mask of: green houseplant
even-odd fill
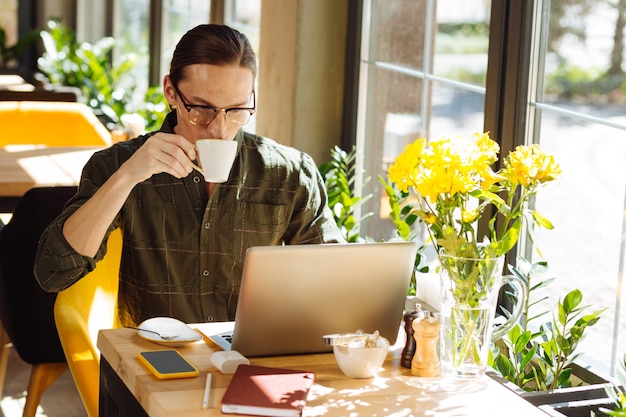
[[[114,124],[121,125],[121,115],[131,112],[129,108],[135,84],[131,76],[131,71],[135,64],[135,56],[131,54],[122,55],[112,64],[111,51],[115,45],[115,40],[110,37],[103,38],[93,44],[86,42],[79,43],[76,39],[75,33],[53,18],[47,21],[47,29],[40,32],[45,51],[37,61],[39,69],[48,79],[51,84],[76,87],[80,89],[88,105],[98,113],[102,113]]]
[[[382,184],[388,198],[390,212],[389,215],[396,229],[396,233],[399,238],[406,241],[413,240],[419,240],[420,234],[423,230],[419,227],[420,223],[420,218],[415,212],[417,202],[411,198],[408,191],[400,191],[395,184],[379,175],[379,181]],[[414,265],[414,271],[411,277],[408,295],[414,297],[417,293],[417,278],[416,274],[429,272],[429,266],[425,264],[426,260],[424,253],[426,247],[429,243],[423,242],[419,248],[416,257]]]
[[[582,305],[583,295],[578,289],[574,289],[559,299],[553,310],[539,308],[540,303],[547,301],[547,297],[536,299],[533,295],[541,288],[547,287],[554,281],[554,277],[544,278],[548,265],[544,260],[533,264],[519,256],[516,266],[509,266],[511,273],[519,277],[527,283],[528,292],[524,309],[523,320],[512,328],[507,334],[497,341],[492,366],[503,377],[525,391],[544,391],[573,386],[571,365],[582,355],[578,350],[579,343],[584,338],[586,330],[597,323],[604,309],[590,311],[588,306]],[[546,321],[538,325],[534,324],[543,319]]]
[[[371,194],[362,196],[357,193],[355,187],[357,164],[356,166],[357,151],[354,145],[348,153],[336,145],[331,150],[331,160],[321,165],[319,169],[324,179],[328,197],[328,204],[333,214],[335,220],[347,242],[357,242],[362,239],[359,226],[364,219],[371,215],[371,213],[367,213],[359,215],[356,210],[371,198]],[[363,186],[370,180],[365,179]]]
[[[161,87],[151,86],[145,93],[143,105],[137,109],[137,113],[144,119],[146,124],[145,129],[148,131],[158,130],[162,124],[168,111],[168,104],[165,98]]]

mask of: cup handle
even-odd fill
[[[495,328],[492,334],[492,341],[498,340],[508,332],[519,320],[523,311],[523,307],[526,303],[527,291],[527,284],[519,277],[511,275],[504,275],[502,279],[501,287],[508,284],[514,288],[517,300],[512,313],[505,323]]]
[[[204,175],[204,173],[202,169],[203,168],[201,168],[192,162],[191,163],[192,167],[196,170],[203,175]]]
[[[204,175],[202,168],[201,168],[197,165],[192,162],[194,161],[191,161],[191,164],[193,168],[197,170],[197,171],[203,175]],[[196,152],[197,155],[199,152],[198,148],[196,144],[193,144],[193,146]]]

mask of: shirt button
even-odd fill
[[[205,223],[204,226],[204,228],[208,230],[209,228],[210,230],[210,223]]]
[[[207,317],[207,321],[209,322],[213,322],[214,321],[214,317],[210,315]]]
[[[200,177],[196,176],[193,179],[194,183],[200,183],[201,180]]]
[[[206,276],[210,276],[208,275],[210,274],[208,270],[204,270],[202,273],[202,275],[206,277]]]

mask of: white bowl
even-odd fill
[[[386,338],[379,336],[376,347],[365,347],[365,341],[355,341],[344,344],[335,344],[333,347],[334,356],[339,367],[345,375],[351,378],[368,378],[373,377],[385,361],[389,347],[389,342]]]

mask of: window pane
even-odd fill
[[[165,0],[163,5],[162,40],[161,73],[161,79],[169,72],[169,67],[172,55],[176,45],[182,36],[190,29],[200,24],[204,24],[209,23],[211,2],[208,0]]]
[[[563,174],[559,181],[548,185],[546,189],[539,193],[536,208],[540,213],[550,219],[555,226],[554,230],[537,230],[535,243],[549,264],[549,275],[557,278],[543,293],[550,297],[550,301],[542,304],[542,308],[551,309],[558,297],[562,298],[568,292],[577,288],[583,292],[583,305],[590,305],[595,309],[610,307],[596,326],[589,328],[589,334],[579,347],[579,352],[585,352],[608,367],[611,350],[615,296],[617,289],[618,264],[622,230],[625,177],[624,164],[626,160],[626,142],[622,131],[553,114],[546,114],[542,119],[541,144],[562,164]],[[626,331],[626,321],[622,320],[621,326],[622,334]]]
[[[550,9],[551,17],[542,19],[545,25],[549,21],[548,35],[538,47],[539,61],[545,64],[545,73],[537,82],[539,92],[533,110],[539,127],[533,136],[549,151],[553,153],[564,170],[561,179],[538,194],[537,209],[554,223],[556,230],[537,232],[535,243],[549,264],[550,272],[556,279],[544,292],[554,302],[569,291],[578,288],[583,292],[583,304],[596,309],[609,307],[596,326],[590,328],[579,349],[592,364],[600,364],[600,370],[607,372],[615,366],[611,358],[621,361],[626,340],[625,336],[613,346],[614,334],[626,334],[626,312],[622,306],[620,324],[614,322],[616,304],[624,267],[619,260],[624,248],[626,168],[626,98],[624,94],[624,75],[622,69],[624,45],[622,38],[614,36],[625,29],[616,25],[618,14],[617,7],[609,3],[588,1],[569,6],[565,1]],[[535,253],[532,257],[536,260],[540,257]]]
[[[373,1],[370,26],[371,30],[371,39],[369,55],[369,59],[373,61],[380,61],[420,70],[423,68],[425,35],[424,30],[426,18],[426,8],[427,2],[423,1],[407,0],[383,1]]]
[[[432,102],[430,122],[430,132],[435,137],[444,133],[451,134],[462,132],[469,134],[476,131],[482,131],[484,123],[484,91],[478,90],[474,91],[443,83],[435,82],[433,86]]]
[[[423,83],[421,79],[382,69],[375,68],[370,71],[368,93],[372,98],[368,106],[368,110],[364,151],[365,163],[365,171],[371,178],[366,191],[373,194],[371,205],[367,210],[375,213],[366,223],[367,235],[379,239],[388,239],[393,236],[394,228],[393,224],[388,217],[388,205],[384,190],[378,179],[379,174],[386,178],[386,171],[393,160],[404,148],[408,144],[423,135],[423,123],[420,112],[420,96]]]
[[[439,0],[437,4],[437,31],[435,42],[434,72],[436,76],[477,85],[485,86],[489,37],[489,20],[490,1]]]
[[[116,1],[114,9],[115,16],[114,20],[113,35],[116,40],[116,56],[127,54],[135,54],[136,58],[135,65],[132,72],[136,85],[134,93],[134,104],[137,105],[143,98],[148,87],[149,61],[149,26],[148,22],[149,10],[149,0],[127,0],[123,1]]]
[[[224,19],[226,24],[238,30],[246,35],[250,41],[253,49],[257,55],[257,68],[262,67],[259,61],[260,31],[261,9],[261,0],[226,0],[226,15]],[[255,113],[245,127],[245,130],[252,133],[256,132],[256,121],[257,117]],[[258,86],[254,86],[257,93],[257,103],[258,101]],[[258,76],[256,80],[258,83]]]

